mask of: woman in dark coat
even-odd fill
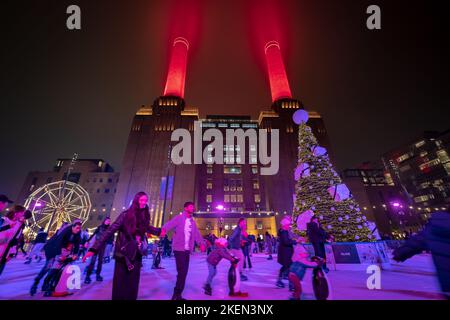
[[[326,263],[326,257],[325,244],[327,240],[333,237],[327,233],[321,226],[317,217],[313,216],[310,221],[307,225],[307,233],[309,240],[313,246],[315,256],[317,256],[324,259]],[[329,270],[324,262],[323,267],[324,271],[328,274]]]
[[[142,265],[142,256],[147,254],[147,239],[146,233],[160,236],[161,229],[150,226],[150,215],[148,205],[147,207],[148,199],[147,193],[139,192],[135,196],[131,206],[129,209],[121,213],[115,221],[95,243],[83,259],[83,261],[97,253],[105,245],[106,241],[118,231],[118,234],[114,251],[115,265],[113,281],[112,300],[137,300],[140,278],[140,272]]]
[[[282,280],[284,274],[288,271],[290,266],[292,263],[292,257],[294,250],[294,245],[298,242],[292,238],[289,232],[292,224],[292,220],[288,217],[284,217],[281,222],[281,228],[279,231],[279,244],[277,261],[282,267],[280,268],[279,275],[276,285],[278,287],[284,288],[284,284]]]

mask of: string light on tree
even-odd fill
[[[312,213],[320,218],[321,222],[334,236],[336,241],[343,242],[350,241],[368,241],[372,238],[371,232],[367,226],[361,224],[366,221],[366,217],[362,215],[358,205],[352,196],[349,190],[342,181],[340,177],[333,168],[326,149],[319,145],[312,132],[311,128],[306,124],[308,120],[308,115],[307,111],[300,109],[295,112],[293,116],[293,120],[299,127],[298,168],[297,166],[295,177],[296,182],[293,218],[294,223],[306,220],[302,219],[306,213],[309,217]],[[300,226],[294,225],[296,232],[302,235],[305,233]],[[308,174],[304,174],[305,164],[308,164]]]

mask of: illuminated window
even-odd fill
[[[252,166],[252,173],[254,174],[258,174],[258,167],[256,166]]]
[[[228,179],[224,179],[224,191],[229,191],[229,181]]]
[[[407,153],[397,158],[397,162],[400,163],[410,158],[411,154],[410,156],[410,153]]]
[[[436,159],[432,160],[426,163],[424,163],[419,166],[420,170],[424,171],[425,170],[432,167],[436,166],[436,165],[440,164],[440,160],[439,159]]]
[[[206,189],[210,190],[211,188],[212,190],[212,182],[207,182]]]
[[[242,194],[238,194],[236,199],[238,200],[235,202],[242,203],[243,201],[243,195]]]
[[[261,201],[260,195],[259,194],[255,194],[254,197],[255,204],[256,203],[260,203]]]
[[[418,148],[423,147],[421,146],[425,145],[425,141],[423,140],[415,144],[415,147]]]
[[[241,167],[239,166],[229,166],[225,165],[224,168],[224,173],[227,174],[241,174]]]
[[[441,163],[445,163],[450,162],[450,159],[448,153],[447,154],[446,150],[439,150],[438,152],[437,150],[437,155]]]
[[[230,195],[230,202],[235,203],[236,203],[236,195]]]
[[[212,195],[207,195],[206,197],[206,201],[207,203],[211,203],[212,201]]]
[[[213,169],[212,165],[207,165],[207,174],[212,174],[213,173]]]
[[[259,190],[259,181],[258,180],[254,180],[253,183],[253,189],[257,190],[258,188]]]
[[[226,194],[225,196],[224,194],[224,202],[229,203],[230,201],[230,195]]]

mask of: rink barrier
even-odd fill
[[[381,269],[391,269],[391,263],[390,258],[391,254],[391,250],[386,241],[377,241],[375,242],[345,242],[325,244],[326,257],[327,261],[327,266],[332,270],[365,270],[370,265],[379,265]],[[314,250],[312,244],[307,244],[305,247],[311,255],[314,255]]]

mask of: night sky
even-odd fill
[[[262,1],[226,0],[193,1],[53,0],[25,1],[2,1],[1,12],[1,44],[0,85],[1,125],[0,192],[15,198],[27,173],[32,170],[50,170],[58,157],[70,157],[76,151],[81,158],[103,158],[119,171],[133,115],[142,104],[151,104],[163,91],[171,40],[184,23],[190,25],[183,30],[191,34],[192,50],[189,57],[185,99],[188,105],[198,107],[202,116],[209,114],[248,114],[256,118],[261,110],[269,110],[271,100],[258,35],[262,32],[274,32],[280,42],[293,95],[304,102],[306,108],[317,111],[324,117],[339,169],[349,168],[367,160],[377,160],[381,154],[414,138],[425,130],[450,130],[449,103],[449,53],[445,11],[440,1],[277,0],[267,4]],[[80,5],[82,12],[82,31],[69,31],[66,27],[66,7],[71,4]],[[379,4],[382,11],[382,30],[370,31],[366,28],[366,7],[371,4]]]

